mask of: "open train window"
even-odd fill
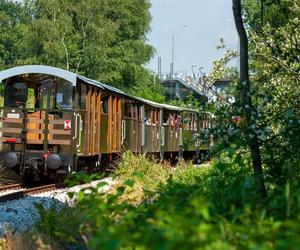
[[[103,114],[107,114],[108,112],[108,97],[105,97],[101,99],[101,105],[100,103],[101,107],[101,113]]]
[[[66,109],[70,109],[73,108],[73,87],[72,83],[60,78],[59,77],[57,81],[56,94],[56,103],[58,108]]]
[[[163,112],[163,121],[164,125],[167,125],[169,121],[169,113],[165,112]]]
[[[145,114],[144,121],[146,125],[151,125],[152,123],[152,113],[151,109],[147,108],[145,110]]]

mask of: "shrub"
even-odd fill
[[[299,245],[299,226],[300,219],[298,193],[298,182],[289,183],[279,192],[268,183],[270,196],[268,201],[261,202],[256,192],[247,151],[226,150],[211,165],[204,168],[195,166],[181,161],[176,169],[170,168],[168,164],[160,165],[142,156],[136,156],[129,152],[125,154],[119,169],[114,173],[120,180],[119,184],[112,193],[107,194],[99,193],[97,188],[89,188],[89,195],[83,189],[78,195],[78,202],[76,208],[59,212],[55,209],[40,211],[41,219],[37,224],[37,232],[59,242],[64,246],[72,244],[78,248],[83,247],[90,249],[224,249],[297,249]],[[140,193],[138,198],[131,194],[136,192]],[[136,199],[126,199],[134,196]],[[100,188],[104,183],[99,183]]]

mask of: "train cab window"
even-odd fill
[[[58,79],[57,82],[56,101],[56,103],[58,108],[69,109],[73,108],[73,87],[72,83],[69,82],[62,79]]]
[[[34,89],[30,88],[28,88],[28,96],[26,104],[26,108],[30,109],[34,109],[36,104],[35,92]]]
[[[39,107],[42,109],[53,109],[54,107],[54,86],[53,81],[52,79],[48,79],[43,81],[42,80],[40,88]]]
[[[101,104],[101,113],[103,114],[107,114],[108,112],[108,97],[103,97],[105,98],[102,98],[101,102],[100,106]]]
[[[8,82],[5,84],[4,93],[4,106],[7,107],[22,107],[27,101],[28,91],[28,87],[26,83],[18,82],[16,82],[12,83]]]

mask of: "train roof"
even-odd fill
[[[4,80],[15,76],[29,74],[38,74],[51,75],[59,77],[64,79],[70,82],[75,86],[76,86],[78,79],[90,85],[122,95],[152,106],[159,108],[171,110],[181,112],[183,111],[198,112],[198,111],[194,109],[186,108],[165,104],[158,103],[145,99],[139,97],[133,96],[119,89],[103,83],[97,81],[80,75],[66,70],[50,66],[38,65],[29,65],[25,66],[20,66],[0,71],[0,83]]]

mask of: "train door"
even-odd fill
[[[88,154],[86,138],[87,133],[83,132],[86,131],[87,127],[87,123],[86,118],[88,117],[87,108],[87,103],[88,89],[87,85],[82,83],[78,83],[77,86],[76,103],[75,107],[76,107],[73,114],[74,115],[73,120],[74,128],[73,142],[74,140],[73,147],[73,152],[79,156]]]
[[[122,121],[122,144],[126,150],[129,149],[133,152],[139,152],[139,130],[140,132],[139,123],[139,117],[140,119],[139,111],[140,109],[138,105],[138,104],[130,102],[132,101],[125,100],[124,107],[124,118]]]
[[[93,87],[89,87],[87,92],[86,103],[87,116],[86,119],[86,136],[85,140],[87,141],[85,150],[87,151],[86,154],[92,156],[101,154],[100,153],[100,122],[101,118],[100,115],[100,111],[101,93],[99,89]]]
[[[154,108],[152,112],[153,116],[152,129],[152,152],[160,152],[160,117],[160,112],[158,108]]]
[[[136,104],[135,103],[132,107],[132,132],[131,130],[132,138],[132,151],[135,152],[139,152],[139,106]]]

